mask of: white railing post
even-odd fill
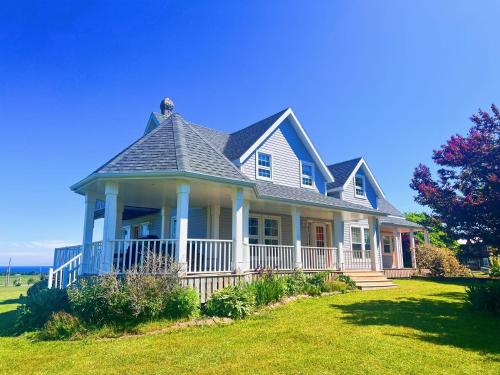
[[[294,267],[297,269],[302,269],[303,265],[301,241],[301,213],[299,208],[293,206],[292,211],[292,234],[293,240],[292,238],[294,249]]]
[[[51,267],[49,268],[48,283],[48,288],[51,289],[53,285],[53,276],[54,278],[53,268]]]
[[[244,200],[243,207],[243,236],[242,243],[242,271],[246,271],[250,269],[250,254],[248,245],[249,243],[249,223],[250,207],[250,203],[248,200]]]

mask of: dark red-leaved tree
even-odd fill
[[[437,150],[433,150],[433,161],[441,167],[437,172],[437,179],[433,178],[429,168],[421,163],[415,170],[410,187],[416,191],[415,201],[432,209],[434,215],[446,224],[446,229],[454,238],[469,240],[475,243],[479,242],[500,250],[500,113],[496,106],[491,105],[492,114],[481,111],[471,117],[473,125],[466,136],[457,135],[453,136]]]

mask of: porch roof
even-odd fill
[[[302,203],[306,205],[322,206],[328,208],[336,208],[348,211],[386,216],[387,214],[378,210],[352,203],[332,197],[324,195],[313,190],[309,190],[302,188],[296,188],[282,185],[278,185],[270,182],[260,181],[256,181],[256,189],[259,198],[286,201],[284,202]]]
[[[401,217],[398,217],[388,216],[381,219],[380,220],[380,225],[384,225],[396,227],[400,227],[417,229],[424,230],[425,228],[419,224],[412,222],[409,221]]]

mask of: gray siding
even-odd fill
[[[124,220],[121,226],[128,226],[128,225],[132,226],[147,222],[149,222],[149,234],[157,236],[159,239],[161,236],[161,218],[160,214],[155,214],[153,215],[149,215],[136,218],[129,220]]]
[[[232,209],[230,208],[221,208],[220,212],[219,223],[219,235],[220,239],[231,240],[232,238]]]
[[[301,187],[300,168],[300,161],[303,160],[314,164],[313,159],[306,149],[292,125],[286,120],[264,141],[257,151],[269,153],[272,155],[272,175],[274,183],[294,187]],[[256,153],[253,153],[241,166],[241,171],[247,176],[252,179],[256,179]],[[315,164],[315,181],[316,189],[323,194],[325,190],[325,179]]]
[[[357,173],[365,176],[366,192],[367,198],[361,198],[355,197],[354,178],[351,179],[347,182],[343,192],[342,193],[342,199],[346,201],[354,203],[367,207],[373,208],[377,208],[377,196],[375,190],[370,183],[362,167]]]

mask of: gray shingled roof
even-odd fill
[[[409,221],[403,218],[393,217],[384,217],[380,219],[380,224],[382,225],[386,225],[402,227],[416,228],[420,229],[424,229],[424,227],[419,224],[412,222]]]
[[[239,158],[284,114],[287,109],[281,111],[242,129],[230,134],[204,127],[199,125],[191,124],[199,133],[230,160],[235,160]]]
[[[354,169],[362,158],[360,157],[354,159],[334,164],[327,166],[333,176],[335,181],[327,185],[328,189],[332,189],[337,188],[343,186]]]
[[[380,214],[380,211],[328,196],[322,194],[313,190],[298,188],[275,184],[271,182],[260,181],[256,181],[257,192],[259,197],[264,198],[268,198],[279,199],[287,201],[301,202],[308,204],[348,210],[353,211],[369,213],[375,213]]]
[[[377,208],[381,211],[389,214],[395,216],[404,217],[404,215],[395,207],[388,201],[384,198],[378,198],[378,206]]]
[[[94,172],[98,174],[141,172],[190,172],[244,181],[250,180],[240,172],[238,168],[204,138],[191,124],[187,122],[178,114],[173,114],[158,126]]]

